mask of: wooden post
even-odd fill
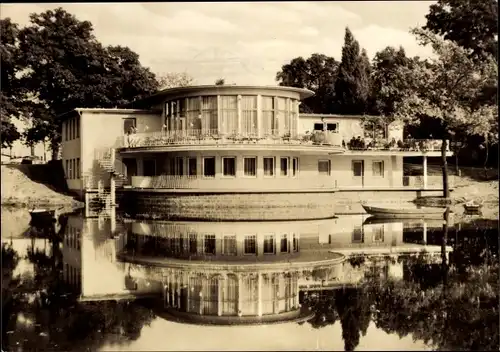
[[[427,156],[425,155],[423,155],[423,188],[426,189],[427,189]]]

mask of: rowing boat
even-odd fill
[[[375,206],[364,204],[362,206],[366,212],[374,216],[381,218],[387,218],[410,219],[444,219],[444,214],[447,208],[421,207],[395,207]]]

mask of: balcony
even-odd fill
[[[385,139],[362,138],[355,139],[354,137],[347,143],[343,142],[343,146],[349,150],[356,151],[381,150],[390,151],[429,152],[430,151],[435,152],[440,152],[441,150],[442,141],[433,139],[409,139],[405,140]],[[446,150],[448,152],[450,151],[449,146],[449,141],[447,141]]]

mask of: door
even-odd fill
[[[125,158],[123,159],[123,163],[125,166],[125,174],[127,178],[128,184],[131,185],[132,183],[132,178],[133,176],[137,176],[137,162],[135,158]]]
[[[364,187],[364,161],[362,160],[353,160],[352,162],[353,182],[353,186],[362,187]]]
[[[155,176],[156,174],[156,160],[154,159],[144,159],[143,164],[143,175],[146,176]]]

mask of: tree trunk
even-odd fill
[[[52,153],[51,158],[53,160],[58,160],[59,152],[59,146],[57,145],[52,145],[51,148],[51,155]]]
[[[447,141],[444,137],[442,140],[441,152],[442,164],[442,169],[443,189],[443,196],[446,200],[450,198],[450,194],[448,180],[448,171],[447,164],[446,151]]]
[[[34,157],[35,155],[35,146],[36,145],[32,144],[30,146],[30,151],[31,157]]]
[[[460,150],[461,149],[457,148],[454,153],[455,155],[455,172],[458,177],[459,175],[459,159],[458,155]]]
[[[489,154],[489,144],[487,138],[485,140],[485,153],[486,151],[484,165],[483,164],[485,178],[486,180],[488,176],[487,173],[487,165]]]
[[[449,264],[448,266],[447,253],[446,248],[449,229],[450,206],[448,205],[444,214],[443,234],[441,246],[442,271],[443,291],[445,292],[447,284],[448,272]]]

